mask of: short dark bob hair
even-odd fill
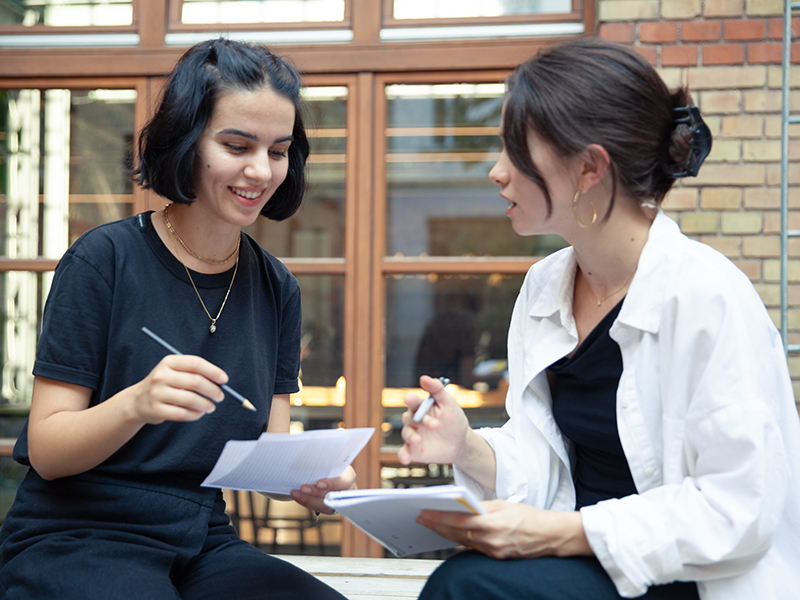
[[[300,93],[301,79],[297,70],[286,60],[273,54],[268,48],[220,38],[199,43],[191,48],[183,55],[167,80],[161,102],[154,116],[141,132],[138,143],[138,166],[133,172],[135,182],[174,202],[188,204],[194,202],[196,143],[206,128],[221,93],[234,90],[253,91],[267,87],[293,103],[295,110],[292,142],[289,149],[287,177],[261,211],[262,216],[278,221],[291,217],[300,207],[306,188],[305,164],[309,153],[309,144],[302,118]]]
[[[511,161],[520,172],[538,185],[543,192],[550,216],[552,205],[547,185],[530,156],[528,134],[533,131],[561,158],[574,156],[596,143],[609,153],[612,179],[611,201],[605,219],[611,213],[619,185],[638,202],[659,204],[674,183],[673,175],[687,161],[691,150],[691,133],[687,125],[676,124],[673,109],[692,103],[685,87],[671,93],[653,67],[637,52],[623,45],[594,38],[582,38],[553,45],[517,67],[508,80],[502,127],[503,141]]]

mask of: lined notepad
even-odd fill
[[[227,442],[214,467],[202,485],[208,487],[255,491],[264,493],[287,494],[305,484],[313,483],[320,479],[338,477],[367,443],[374,432],[374,428],[314,430],[296,434],[276,434],[264,433],[256,440],[237,441],[233,440]]]
[[[458,546],[456,542],[442,537],[433,531],[415,522],[421,511],[426,509],[481,514],[485,514],[485,510],[470,492],[463,486],[444,485],[418,488],[349,490],[329,493],[324,500],[327,505],[340,513],[398,557]]]

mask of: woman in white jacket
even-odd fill
[[[462,410],[437,379],[421,377],[421,384],[437,402],[418,425],[411,418],[421,399],[407,397],[400,462],[454,463],[457,481],[483,497],[487,516],[424,511],[419,522],[472,549],[450,559],[432,575],[420,598],[599,600],[636,597],[717,600],[789,600],[800,595],[800,425],[781,340],[754,287],[732,263],[711,248],[686,238],[658,206],[677,177],[694,176],[712,146],[710,134],[684,88],[671,94],[653,68],[631,49],[607,41],[582,39],[553,46],[517,68],[509,80],[501,127],[504,150],[489,177],[500,186],[514,230],[521,235],[560,234],[570,245],[531,267],[514,308],[508,339],[509,389],[506,403],[509,420],[502,428],[472,430]]]

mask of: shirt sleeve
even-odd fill
[[[110,306],[112,299],[112,285],[100,270],[73,250],[64,255],[57,267],[45,306],[33,374],[94,389],[98,386],[106,361]]]
[[[274,394],[290,394],[299,392],[298,378],[300,363],[300,344],[302,319],[300,288],[295,281],[295,291],[291,295],[283,308],[278,353]]]

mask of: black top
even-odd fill
[[[226,396],[213,413],[191,423],[168,422],[143,427],[126,445],[89,473],[104,477],[149,481],[184,481],[191,490],[210,472],[227,439],[256,439],[267,425],[272,395],[298,392],[301,314],[299,285],[285,266],[245,235],[242,240],[238,270],[215,333],[209,334],[209,321],[181,263],[170,253],[151,224],[151,213],[145,213],[92,229],[76,241],[59,262],[45,309],[33,374],[93,389],[91,406],[143,379],[168,352],[140,331],[146,326],[184,354],[198,354],[227,371],[231,387],[253,402],[258,412],[247,411],[237,400]],[[197,288],[210,312],[215,316],[233,278],[233,265],[228,271],[217,274],[191,273]],[[27,436],[24,430],[15,449],[15,459],[27,465]]]
[[[618,498],[637,493],[619,438],[616,415],[616,395],[623,367],[619,345],[609,336],[609,331],[622,306],[622,300],[595,328],[572,355],[556,362],[548,369],[555,377],[551,379],[554,417],[563,434],[572,442],[574,450],[573,477],[576,489],[577,509],[611,498]]]

